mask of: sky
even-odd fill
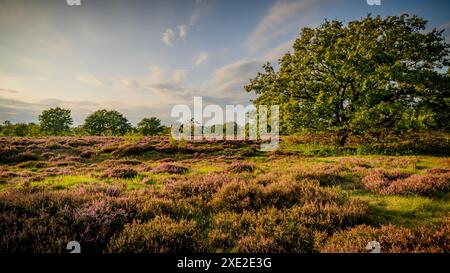
[[[260,71],[262,64],[269,62],[273,64],[287,52],[292,50],[292,45],[303,27],[316,27],[326,19],[347,22],[365,17],[368,13],[385,16],[406,13],[422,16],[429,21],[428,28],[446,29],[444,36],[450,42],[450,0],[381,0],[381,5],[368,5],[366,0],[173,0],[158,1],[128,0],[81,0],[81,6],[69,6],[65,0],[0,0],[0,122],[7,120],[14,122],[37,122],[40,111],[53,107],[71,108],[75,126],[81,124],[86,116],[99,109],[113,109],[122,112],[134,125],[144,117],[156,116],[169,125],[174,119],[170,117],[172,106],[179,104],[191,105],[195,96],[203,96],[203,104],[238,104],[249,105],[255,94],[245,92],[243,86]]]

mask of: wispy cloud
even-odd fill
[[[200,52],[197,57],[195,63],[197,66],[202,65],[206,63],[209,57],[209,56],[208,52]]]
[[[177,34],[172,28],[168,28],[163,32],[161,40],[167,45],[172,45],[174,40],[177,38],[180,40],[185,40],[188,34],[188,29],[196,25],[199,19],[198,7],[201,3],[203,1],[195,1],[195,6],[196,6],[195,10],[189,18],[188,22],[186,23],[180,24],[174,29],[178,30]]]
[[[253,98],[252,94],[245,92],[244,87],[248,82],[250,78],[254,77],[261,68],[262,62],[258,60],[250,60],[242,59],[217,69],[214,73],[210,83],[212,87],[212,91],[209,96],[219,98],[227,101],[227,103],[249,103],[250,98]]]
[[[214,72],[212,78],[209,83],[212,91],[209,95],[220,101],[225,101],[228,103],[239,103],[244,104],[249,103],[250,100],[255,98],[254,94],[248,93],[244,90],[244,86],[248,84],[250,79],[255,77],[257,73],[262,71],[263,64],[267,62],[275,62],[289,52],[293,53],[293,47],[294,40],[289,40],[269,50],[258,58],[252,59],[241,59],[221,67]]]
[[[302,26],[302,22],[311,22],[311,18],[313,14],[314,9],[324,3],[332,0],[304,0],[300,1],[296,0],[278,0],[268,11],[266,15],[261,19],[257,26],[245,42],[245,47],[251,52],[255,52],[262,48],[279,36],[286,33],[294,28],[298,28]]]
[[[175,33],[171,28],[167,28],[164,32],[161,37],[161,41],[167,45],[171,46],[172,44],[172,42],[175,37]]]
[[[183,40],[186,38],[187,34],[187,29],[186,25],[180,25],[178,26],[179,34],[179,38]]]
[[[11,89],[6,89],[0,88],[0,92],[14,94],[18,94],[19,92],[19,91]]]
[[[279,59],[281,59],[284,55],[285,54],[289,52],[293,53],[293,46],[295,39],[293,39],[279,45],[274,48],[269,50],[268,52],[263,55],[262,59],[265,63],[266,61],[270,62],[275,62]]]
[[[195,12],[195,13],[192,14],[189,20],[189,26],[192,26],[196,24],[199,18],[199,14]]]
[[[447,22],[439,26],[438,29],[442,30],[442,29],[446,30],[450,29],[450,21]]]
[[[444,30],[443,36],[444,36],[447,42],[450,42],[450,21],[447,22],[443,24],[436,28],[439,30]]]
[[[104,85],[103,81],[102,81],[95,76],[91,75],[79,75],[77,78],[77,80],[83,83],[95,85],[99,86],[103,86]]]
[[[186,70],[181,69],[177,69],[169,73],[156,66],[152,66],[148,75],[143,77],[129,76],[121,76],[111,81],[111,88],[118,88],[123,91],[126,91],[130,94],[138,94],[141,96],[147,96],[152,98],[152,102],[162,104],[169,104],[180,103],[186,101],[186,95],[192,91],[183,84],[187,76]]]
[[[174,73],[172,77],[175,83],[178,84],[182,83],[186,78],[187,76],[186,71],[182,69],[177,69]]]

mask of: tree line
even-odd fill
[[[72,127],[73,121],[71,114],[71,110],[58,107],[45,110],[39,115],[39,124],[31,123],[19,123],[13,124],[9,120],[0,125],[0,135],[7,136],[40,136],[51,135],[55,136],[72,135],[116,136],[122,136],[127,134],[144,135],[146,136],[162,134],[168,130],[161,122],[158,118],[154,117],[144,118],[134,128],[123,114],[115,110],[108,110],[104,109],[98,110],[88,116],[82,125],[76,127]]]

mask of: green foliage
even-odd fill
[[[154,117],[149,117],[151,118],[143,118],[137,125],[137,131],[141,133],[143,135],[155,135],[159,134],[163,132],[164,128],[165,127],[161,126],[161,122],[158,118]]]
[[[450,64],[449,52],[450,45],[446,43],[441,31],[435,29],[429,32],[424,32],[427,21],[416,16],[403,15],[399,16],[390,16],[384,19],[379,16],[374,18],[370,15],[361,20],[349,22],[346,26],[338,21],[326,21],[316,29],[304,28],[294,44],[294,52],[285,54],[279,62],[280,67],[277,72],[269,63],[264,66],[265,73],[260,73],[245,87],[248,92],[254,91],[259,96],[255,101],[256,105],[280,105],[280,124],[282,132],[291,133],[307,129],[314,132],[330,132],[334,134],[338,144],[344,145],[350,135],[368,135],[377,137],[387,133],[449,128],[448,109],[450,105],[449,76],[438,72],[437,69]]]
[[[38,136],[42,133],[41,132],[39,125],[32,123],[20,123],[14,124],[8,121],[6,121],[2,124],[4,125],[0,125],[0,135],[3,136],[16,136],[20,137],[31,136]]]
[[[119,112],[114,110],[110,111],[103,109],[97,111],[90,115],[86,118],[83,127],[90,135],[123,135],[132,129],[131,125],[125,117]]]
[[[71,110],[67,109],[63,109],[59,107],[52,108],[44,111],[39,115],[40,126],[43,131],[49,133],[53,135],[61,135],[66,132],[70,129],[70,125],[72,125],[73,121],[71,117]]]
[[[90,134],[85,130],[86,129],[82,126],[84,125],[78,125],[80,126],[73,127],[71,131],[72,131],[73,135],[80,136],[86,136]]]

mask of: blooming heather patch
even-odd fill
[[[196,227],[196,222],[184,220],[176,221],[170,218],[162,216],[157,216],[156,218],[146,223],[135,222],[131,224],[126,225],[123,232],[111,240],[107,248],[107,252],[142,253],[160,253],[175,252],[179,253],[190,252],[198,252],[203,251],[201,244],[201,235],[199,231]]]
[[[224,174],[219,174],[211,173],[203,177],[194,177],[189,180],[183,180],[168,184],[164,189],[163,193],[168,197],[187,198],[191,197],[200,196],[206,201],[211,199],[212,195],[214,194],[225,185],[234,180],[230,177]]]
[[[103,174],[102,177],[105,178],[123,178],[128,179],[126,178],[131,178],[135,177],[138,173],[135,169],[127,167],[116,167],[118,168],[114,168],[110,169]]]
[[[322,186],[328,186],[341,184],[347,182],[353,182],[351,181],[347,181],[347,178],[342,174],[349,171],[348,168],[340,164],[338,165],[322,164],[317,166],[305,168],[305,167],[301,168],[297,168],[292,171],[296,173],[298,180],[309,179],[318,180]]]
[[[272,208],[268,208],[257,212],[245,211],[242,213],[224,212],[214,215],[213,222],[213,228],[208,234],[208,239],[214,252],[307,252],[311,252],[314,244],[313,230],[307,228],[302,222],[290,217],[286,212]]]
[[[80,157],[83,158],[90,158],[94,156],[96,154],[92,151],[88,150],[87,151],[83,151],[80,153]]]
[[[450,189],[450,175],[433,175],[427,174],[423,175],[415,174],[405,179],[398,179],[392,182],[387,188],[387,192],[393,194],[402,194],[415,193],[423,195],[433,195],[439,192],[448,192]]]
[[[97,248],[102,249],[109,239],[126,221],[127,212],[121,208],[115,208],[112,203],[105,200],[96,200],[85,204],[80,208],[76,209],[74,213],[75,222],[78,226],[78,236],[77,236],[82,244],[90,248]]]
[[[247,183],[241,180],[238,180],[225,184],[213,197],[211,204],[216,210],[223,211],[230,211],[241,212],[247,210],[259,210],[265,207],[288,208],[292,207],[296,205],[301,206],[309,204],[316,204],[317,209],[321,206],[341,206],[343,210],[348,205],[353,207],[353,201],[347,198],[346,195],[333,189],[321,187],[313,181],[304,180],[300,182],[288,181],[279,181],[271,183],[267,185],[263,185],[253,182]],[[357,202],[360,207],[362,213],[366,208],[365,202]]]
[[[157,173],[163,173],[178,174],[182,174],[188,172],[188,168],[172,164],[166,163],[164,163],[152,169],[152,172]]]
[[[234,163],[226,168],[226,171],[229,172],[239,173],[246,172],[253,172],[255,169],[255,165],[253,164],[245,163],[237,162],[239,163]]]
[[[447,220],[434,226],[413,229],[398,227],[391,225],[376,228],[365,225],[358,226],[335,234],[325,243],[320,252],[360,252],[369,252],[366,248],[368,242],[373,241],[380,243],[382,253],[388,253],[421,252],[428,253],[450,253],[450,219]]]
[[[118,147],[117,149],[112,152],[112,155],[117,157],[132,156],[139,155],[145,152],[150,151],[154,149],[153,145],[146,143],[141,143],[137,144],[131,144]]]
[[[450,173],[435,172],[424,174],[417,174],[409,175],[403,172],[387,172],[381,169],[375,169],[368,173],[362,180],[362,184],[365,189],[378,194],[410,194],[433,195],[439,192],[448,192],[450,188]]]
[[[143,162],[139,160],[133,159],[107,159],[109,160],[104,160],[101,164],[102,167],[108,168],[120,166],[138,166],[143,164]]]
[[[432,174],[439,174],[448,175],[450,174],[450,170],[445,168],[432,168],[427,171],[427,173]]]

